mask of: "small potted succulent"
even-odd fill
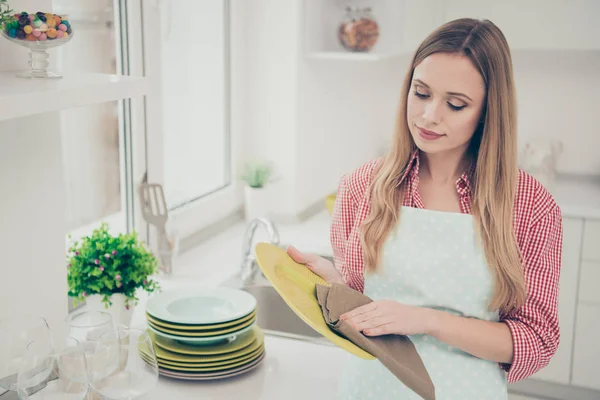
[[[110,235],[108,224],[102,223],[92,234],[74,242],[70,248],[67,258],[69,296],[75,298],[75,305],[84,301],[92,308],[105,308],[111,313],[116,324],[130,325],[133,309],[139,300],[135,293],[140,289],[150,293],[160,289],[158,283],[151,278],[158,270],[158,262],[156,258],[138,238],[137,232],[115,235]]]
[[[255,218],[266,217],[268,212],[269,207],[267,190],[266,186],[272,175],[272,169],[270,165],[265,162],[248,162],[244,165],[244,169],[241,177],[245,184],[245,215],[247,222]]]

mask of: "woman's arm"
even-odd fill
[[[513,343],[510,330],[506,324],[502,322],[493,322],[463,317],[441,311],[430,309],[430,325],[426,332],[441,341],[475,356],[484,359],[502,363],[510,364],[513,360]]]

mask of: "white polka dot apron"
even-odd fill
[[[488,267],[475,230],[473,217],[468,214],[450,213],[406,207],[402,207],[399,225],[392,230],[383,247],[380,272],[366,275],[364,294],[375,300],[395,300],[401,303],[437,309],[458,315],[492,321],[498,321],[498,313],[487,310],[493,291],[493,279]],[[436,400],[507,400],[506,374],[497,363],[477,358],[427,335],[411,335],[410,337],[422,359],[436,388]],[[377,360],[370,361],[349,355],[349,361],[345,363],[338,391],[338,399],[351,400],[422,399],[409,389]]]

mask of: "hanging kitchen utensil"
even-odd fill
[[[173,259],[176,248],[176,238],[170,238],[167,232],[167,223],[169,219],[167,206],[163,188],[161,184],[152,184],[147,182],[147,173],[144,177],[138,187],[143,218],[150,224],[157,228],[158,251],[161,262],[161,269],[166,273],[170,275],[172,272]]]

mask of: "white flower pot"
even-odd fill
[[[102,296],[98,294],[91,295],[86,298],[86,304],[90,310],[95,310],[106,311],[112,315],[114,326],[121,325],[129,327],[130,325],[133,314],[133,307],[130,306],[129,311],[125,306],[126,295],[120,294],[114,294],[109,298],[113,305],[106,308],[105,304],[102,301]]]
[[[269,200],[268,191],[265,187],[259,188],[253,188],[247,185],[245,187],[245,216],[246,222],[256,218],[267,217],[269,209]]]

